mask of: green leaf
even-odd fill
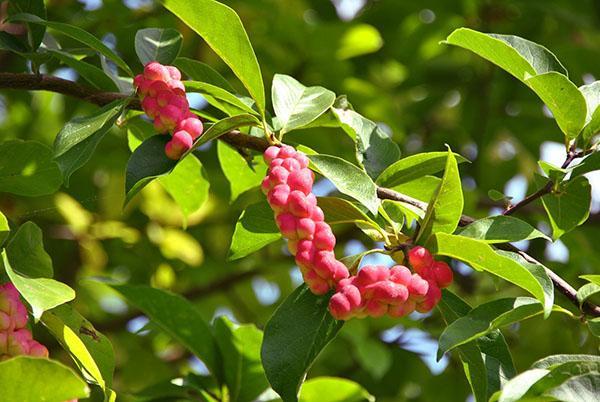
[[[305,382],[302,386],[299,397],[299,402],[313,402],[317,401],[322,402],[374,402],[375,398],[365,389],[359,384],[353,381],[347,379],[331,377],[316,377]]]
[[[198,311],[190,302],[179,295],[142,285],[110,285],[120,293],[134,306],[139,309],[150,318],[150,320],[170,336],[179,342],[191,352],[203,361],[212,373],[218,376],[220,372],[216,352],[216,343],[209,327]]]
[[[558,125],[564,134],[570,139],[574,139],[578,136],[585,124],[587,109],[585,99],[577,87],[565,76],[556,72],[549,72],[526,79],[525,83],[531,87],[533,91],[537,94],[551,111]]]
[[[202,94],[207,100],[211,99],[210,103],[227,113],[231,116],[235,116],[244,113],[255,115],[258,114],[252,108],[242,101],[242,100],[226,90],[218,86],[207,83],[195,81],[185,81],[185,87],[188,92],[196,92]],[[221,105],[219,101],[225,102],[225,105]],[[211,100],[216,100],[217,104]]]
[[[273,389],[280,395],[284,402],[297,402],[299,388],[308,370],[319,353],[337,334],[343,325],[343,321],[337,321],[332,318],[328,310],[328,303],[329,297],[313,295],[306,286],[302,285],[293,292],[277,309],[265,326],[263,343],[261,353],[263,366],[268,379]]]
[[[97,51],[104,56],[112,61],[130,76],[133,76],[133,73],[128,65],[113,51],[109,48],[101,41],[88,32],[76,26],[64,23],[55,22],[51,21],[47,21],[31,14],[21,14],[13,16],[13,20],[27,22],[44,25],[47,27],[60,32],[84,44]]]
[[[216,319],[214,326],[216,339],[222,358],[225,383],[228,387],[230,402],[253,402],[269,385],[262,368],[260,356],[260,351],[263,335],[253,324],[238,325],[231,322],[226,317],[222,316]]]
[[[230,188],[230,200],[233,202],[243,193],[259,186],[265,176],[267,171],[267,167],[261,155],[250,156],[248,161],[236,150],[223,142],[219,142],[217,148],[219,161],[225,177],[228,179]]]
[[[332,109],[341,126],[350,136],[355,141],[356,147],[356,154],[358,162],[363,165],[368,174],[374,178],[378,176],[387,167],[397,161],[401,153],[398,146],[389,135],[384,132],[375,123],[352,110],[348,109],[339,109],[334,107]]]
[[[379,176],[376,181],[377,184],[384,187],[393,187],[408,182],[412,181],[421,177],[434,174],[443,170],[447,164],[448,152],[429,152],[412,155],[404,158],[387,167]],[[467,162],[467,160],[458,154],[453,154],[456,159],[457,163]]]
[[[443,233],[436,233],[432,237],[427,247],[436,253],[435,254],[447,256],[458,260],[467,263],[475,269],[481,271],[486,271],[510,282],[526,290],[543,303],[547,305],[546,299],[545,284],[540,283],[538,277],[525,267],[509,257],[496,253],[491,246],[481,241],[461,236],[450,235]]]
[[[349,201],[338,197],[318,197],[318,205],[323,211],[327,222],[331,225],[346,223],[351,223],[362,222],[370,224],[376,227],[378,226],[376,222],[368,216],[360,209],[356,205]]]
[[[449,148],[447,155],[446,166],[442,180],[429,204],[424,218],[423,218],[416,242],[425,242],[431,235],[439,232],[444,233],[452,233],[457,227],[461,217],[464,203],[460,177],[458,169],[457,160]]]
[[[582,132],[582,137],[585,144],[596,134],[600,131],[600,109],[597,108],[600,106],[600,81],[597,81],[591,84],[579,87],[579,90],[585,99],[587,107],[586,122]]]
[[[355,199],[365,206],[372,214],[377,214],[378,208],[380,203],[377,197],[377,187],[365,172],[354,165],[338,157],[327,155],[308,155],[309,159],[319,172],[333,183],[339,191]]]
[[[65,303],[75,298],[75,291],[65,284],[49,278],[30,278],[12,269],[6,250],[2,252],[4,268],[9,278],[22,296],[31,305],[33,317],[37,320],[40,318],[43,312]]]
[[[589,363],[600,364],[600,356],[581,354],[560,354],[558,355],[553,355],[542,358],[538,360],[531,365],[531,368],[552,369],[556,368],[563,364],[567,363],[576,362]]]
[[[251,205],[242,212],[236,224],[229,252],[229,260],[236,260],[248,255],[281,238],[281,234],[274,220],[273,212],[265,200],[261,202]]]
[[[598,391],[600,388],[600,375],[596,372],[591,372],[586,374],[575,376],[570,378],[563,383],[545,393],[544,396],[555,398],[557,400],[565,402],[570,402],[595,401],[598,397]]]
[[[55,360],[25,356],[19,356],[0,363],[0,385],[3,400],[8,401],[31,402],[62,402],[82,398],[89,397],[89,390],[85,383],[76,375],[74,371]]]
[[[24,55],[29,51],[25,44],[18,39],[14,36],[6,32],[0,31],[0,49],[10,51],[20,55]]]
[[[538,238],[543,238],[550,241],[550,238],[526,222],[514,217],[499,215],[480,219],[459,230],[458,235],[468,237],[480,240],[490,244],[514,242]]]
[[[533,370],[528,370],[516,376],[507,383],[500,395],[499,402],[516,402],[522,400],[522,398],[533,385],[543,378],[548,375],[549,371],[544,369],[531,369]]]
[[[591,187],[589,181],[583,176],[579,176],[567,182],[562,183],[557,191],[542,197],[542,203],[548,215],[553,232],[552,236],[554,240],[558,239],[564,234],[572,230],[586,221],[589,215],[591,200]],[[542,185],[542,180],[536,176],[536,181],[538,185]]]
[[[7,192],[19,195],[28,196],[39,196],[54,193],[62,185],[62,176],[58,166],[52,159],[52,151],[46,146],[40,143],[33,141],[12,140],[0,143],[0,192]]]
[[[4,214],[0,211],[0,246],[2,246],[4,242],[8,237],[10,232],[10,228],[7,220]]]
[[[349,59],[354,57],[376,52],[383,46],[383,40],[378,30],[371,25],[362,23],[363,24],[357,24],[349,28],[341,37],[340,44],[336,52],[337,58],[341,60]]]
[[[80,60],[63,51],[52,49],[46,49],[45,51],[49,53],[61,62],[77,71],[89,84],[96,88],[108,91],[118,91],[118,87],[108,75],[101,69],[93,65]]]
[[[151,181],[156,178],[165,175],[175,168],[178,162],[168,158],[165,153],[165,146],[171,137],[163,134],[153,136],[145,140],[135,150],[130,157],[127,164],[125,186],[126,197],[125,204],[129,203],[133,197],[145,186]]]
[[[264,116],[265,108],[265,101],[264,86],[259,65],[252,47],[239,17],[233,9],[221,3],[211,0],[198,0],[191,2],[184,0],[163,0],[164,6],[179,18],[203,38],[207,43],[231,69],[240,80],[257,103],[260,112]]]
[[[41,229],[34,223],[30,221],[21,225],[7,246],[6,251],[9,260],[13,269],[18,272],[29,277],[36,278],[52,278],[53,272],[52,260],[43,248],[43,237]]]
[[[581,161],[580,163],[573,168],[571,175],[571,180],[578,176],[580,176],[593,171],[600,170],[600,152],[594,152]]]
[[[496,250],[496,253],[504,257],[510,258],[518,263],[532,274],[541,286],[544,293],[543,306],[544,304],[544,318],[547,318],[551,313],[554,302],[554,285],[547,273],[547,268],[541,264],[536,262],[536,264],[525,259],[521,254],[513,252],[501,250]]]
[[[44,0],[11,0],[9,10],[9,14],[28,13],[44,19],[46,18],[46,9],[44,4]],[[45,34],[45,27],[34,24],[27,24],[27,33],[29,45],[32,51],[36,51],[42,42]]]
[[[595,336],[600,338],[600,318],[596,318],[592,319],[588,319],[587,322],[588,327],[591,333]]]
[[[77,117],[68,122],[58,134],[55,140],[54,147],[54,157],[59,166],[67,184],[72,173],[84,165],[90,159],[98,144],[116,121],[121,113],[125,105],[125,100],[121,99],[110,103],[89,116],[81,117]]]
[[[589,283],[582,286],[582,287],[577,290],[577,299],[580,304],[584,303],[589,297],[591,297],[596,294],[600,293],[600,286],[595,284],[596,283]]]
[[[209,84],[219,87],[231,93],[235,92],[234,88],[229,83],[222,75],[207,64],[189,58],[179,57],[175,59],[173,64],[188,76],[192,80]]]
[[[513,377],[516,371],[508,346],[500,330],[494,330],[474,341],[469,342],[457,347],[463,364],[463,368],[477,402],[482,401],[487,401],[492,394],[502,388],[507,379]],[[449,324],[466,315],[471,311],[471,307],[463,299],[444,288],[442,298],[438,306],[445,320]]]
[[[599,286],[600,286],[600,275],[581,275],[580,278],[584,279]]]
[[[528,40],[516,36],[508,35],[486,34],[466,28],[459,28],[450,34],[444,43],[459,46],[475,53],[500,67],[523,82],[529,77],[553,71],[566,75],[567,71],[558,60],[554,54],[544,47]]]
[[[335,94],[331,91],[319,86],[306,87],[290,76],[279,74],[275,74],[272,84],[272,96],[273,108],[281,126],[281,132],[282,134],[307,125],[316,119],[330,108],[333,104],[336,98]]]
[[[156,61],[164,65],[171,64],[176,58],[179,53],[182,46],[183,37],[179,32],[174,29],[168,28],[164,29],[154,28],[146,28],[137,31],[135,37],[135,50],[140,62],[144,65],[152,61]]]
[[[104,390],[107,395],[112,394],[110,389],[115,363],[115,358],[112,346],[108,338],[96,330],[93,325],[67,303],[44,313],[41,318],[42,323],[47,327],[49,331],[60,343],[63,348],[68,352],[83,374],[89,381],[98,385]]]
[[[438,357],[456,347],[467,343],[487,334],[491,331],[510,324],[530,318],[543,313],[543,306],[535,299],[527,297],[519,297],[517,298],[508,298],[495,300],[481,305],[474,308],[465,316],[460,318],[448,325],[441,335],[439,341]],[[561,309],[559,311],[569,312]]]
[[[195,149],[202,145],[227,133],[238,128],[248,126],[258,126],[260,123],[258,119],[254,116],[249,114],[242,114],[226,118],[225,118],[215,123],[206,130],[196,141],[192,149]]]
[[[192,214],[200,209],[208,199],[210,183],[205,169],[200,161],[194,155],[190,154],[181,160],[170,173],[159,178],[160,183],[173,198],[179,206],[183,214],[186,219]]]

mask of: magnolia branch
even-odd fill
[[[101,107],[115,100],[129,98],[126,94],[111,92],[105,92],[82,85],[75,82],[51,76],[22,73],[0,73],[0,89],[33,90],[43,90],[62,94],[83,100]],[[234,130],[220,137],[224,141],[237,148],[245,148],[263,152],[269,145],[265,139],[246,135]],[[377,192],[379,198],[393,200],[402,202],[424,211],[428,208],[426,203],[390,189],[378,187]],[[577,291],[561,277],[546,267],[546,272],[552,281],[555,288],[579,308],[579,303],[576,296]],[[550,183],[522,201],[506,210],[504,214],[508,215],[525,206],[533,201],[550,192],[552,188]],[[518,253],[530,263],[543,265],[528,254],[507,243],[497,247]],[[581,307],[582,311],[593,317],[600,317],[600,307],[586,301]],[[142,110],[139,101],[132,99],[127,107],[131,109]],[[460,220],[460,225],[464,226],[471,223],[476,219],[463,215]],[[577,155],[574,151],[570,151],[565,162],[567,167]],[[203,289],[198,293],[202,294],[208,289]]]

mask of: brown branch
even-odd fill
[[[105,105],[117,99],[122,99],[128,96],[124,94],[99,91],[74,82],[55,77],[23,73],[0,73],[0,89],[37,90],[44,90],[59,93],[80,99],[101,106]],[[232,131],[219,138],[236,147],[252,149],[261,152],[268,148],[268,142],[264,139],[243,134],[238,131]],[[187,296],[194,297],[202,297],[221,289],[227,288],[242,279],[250,277],[255,273],[245,272],[230,278],[226,278],[223,282],[192,290]],[[427,210],[427,203],[415,199],[387,188],[379,187],[377,191],[379,199],[387,199],[404,202],[422,210]],[[546,267],[546,271],[553,283],[555,288],[563,294],[573,303],[579,307],[576,295],[576,290],[563,279]],[[543,195],[542,189],[526,198],[527,202],[523,201],[513,207],[505,214],[510,214]],[[600,317],[600,307],[586,301],[582,307],[584,312],[595,317]],[[126,316],[103,326],[99,325],[99,329],[114,329],[116,325],[123,326],[133,316]],[[537,260],[510,244],[506,244],[501,247],[516,252],[532,263],[540,264]],[[572,147],[562,168],[567,167],[579,154]],[[463,215],[460,220],[460,226],[471,224],[475,219],[469,216]],[[134,100],[127,107],[140,110],[141,106],[138,101]]]

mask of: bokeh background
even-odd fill
[[[469,52],[439,44],[455,28],[466,26],[482,31],[518,35],[547,46],[563,62],[577,86],[600,78],[600,2],[591,0],[461,1],[343,0],[223,0],[238,12],[253,44],[268,88],[274,73],[287,73],[307,85],[320,85],[347,96],[356,110],[383,126],[400,145],[404,155],[427,151],[441,151],[446,143],[473,162],[461,166],[466,202],[465,213],[479,217],[497,212],[502,205],[488,198],[488,190],[500,190],[517,201],[532,191],[538,158],[559,164],[565,156],[561,133],[539,99],[516,79]],[[85,280],[97,275],[171,290],[192,299],[206,319],[225,314],[237,322],[254,323],[261,329],[277,306],[302,280],[280,241],[240,261],[227,262],[230,239],[240,211],[263,196],[256,190],[232,186],[220,169],[216,143],[204,148],[200,156],[210,182],[209,199],[185,226],[177,206],[158,182],[149,186],[123,211],[125,165],[129,156],[126,130],[114,127],[100,145],[93,159],[71,177],[71,185],[52,197],[26,198],[0,193],[0,209],[16,225],[31,219],[43,229],[47,251],[51,254],[57,277],[77,290],[76,308],[112,340],[117,354],[116,391],[136,392],[189,371],[205,373],[205,366],[123,303],[109,288]],[[362,383],[379,401],[464,401],[471,394],[456,355],[435,361],[436,340],[444,325],[438,312],[402,319],[354,320],[346,325],[339,336],[318,359],[308,376],[327,375],[345,377]],[[145,27],[174,27],[185,36],[181,55],[209,63],[242,90],[226,67],[205,43],[159,4],[148,0],[47,0],[48,19],[75,24],[101,38],[139,72],[141,68],[134,51],[134,32]],[[68,119],[94,111],[91,105],[53,93],[0,91],[0,140],[16,138],[37,140],[49,145]],[[557,315],[546,320],[535,318],[504,330],[519,372],[540,357],[558,353],[598,353],[598,342],[590,338],[584,325]],[[577,287],[583,284],[577,275],[599,272],[600,260],[600,179],[590,177],[594,185],[594,206],[588,223],[551,245],[539,240],[519,244]],[[455,263],[456,279],[452,289],[474,305],[499,297],[522,294],[516,288]],[[322,152],[353,159],[353,143],[338,129],[313,129],[291,133],[286,139],[303,143]],[[375,245],[354,228],[338,226],[338,254],[352,254]],[[24,72],[30,68],[22,58],[0,50],[0,71]],[[534,205],[518,215],[548,233],[540,205]],[[43,67],[46,73],[78,81],[75,71],[51,62]],[[67,359],[49,335],[36,326],[36,335],[48,344],[54,357]],[[321,180],[315,190],[319,196],[335,191],[330,184]],[[206,103],[198,96],[189,96],[192,105],[201,109]],[[389,263],[385,258],[370,256],[366,262]],[[76,47],[76,43],[61,37],[61,43]],[[569,306],[560,294],[557,302]]]

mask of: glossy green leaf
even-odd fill
[[[600,374],[597,372],[591,372],[586,374],[574,376],[570,378],[563,383],[545,393],[544,396],[554,398],[557,400],[565,402],[570,402],[595,401],[598,397],[598,391],[600,388]]]
[[[8,276],[23,298],[28,302],[32,309],[32,314],[36,320],[40,318],[43,312],[72,300],[75,298],[75,291],[65,284],[49,278],[32,278],[23,273],[13,270],[5,249],[2,253],[4,268]]]
[[[8,237],[10,233],[10,227],[8,221],[3,213],[0,210],[0,246],[2,246],[4,242]]]
[[[545,301],[547,297],[544,286],[532,272],[511,258],[496,253],[491,246],[481,241],[461,236],[450,235],[443,233],[437,233],[432,236],[428,247],[437,254],[447,256],[463,262],[480,271],[486,271],[510,282],[526,290],[534,296],[542,303],[546,305]]]
[[[58,134],[54,143],[54,157],[59,166],[67,184],[72,173],[84,165],[92,156],[98,144],[116,121],[124,108],[125,100],[120,99],[105,106],[89,116],[81,117],[77,117],[68,122]]]
[[[597,107],[600,106],[600,81],[597,81],[591,84],[579,87],[579,89],[586,101],[587,108],[586,121],[585,127],[583,128],[582,135],[584,142],[587,142],[600,131],[600,109]]]
[[[362,23],[350,27],[341,38],[339,47],[336,52],[337,58],[343,60],[359,56],[376,52],[383,46],[383,40],[377,28],[371,25]]]
[[[343,130],[355,140],[357,160],[362,164],[369,175],[374,178],[381,174],[387,167],[397,161],[401,153],[398,146],[389,135],[379,128],[377,124],[367,119],[353,110],[336,108],[332,109]]]
[[[596,294],[600,293],[600,286],[594,283],[589,283],[584,285],[577,290],[577,299],[580,304],[584,302],[589,298],[595,295]]]
[[[201,94],[206,97],[207,100],[213,99],[217,101],[215,105],[213,101],[209,101],[213,106],[217,107],[227,113],[231,116],[235,116],[244,113],[255,115],[258,114],[252,108],[242,101],[242,100],[226,90],[218,86],[213,85],[209,83],[194,81],[185,81],[185,87],[187,92],[196,92]],[[225,105],[220,104],[225,102]]]
[[[173,64],[178,68],[192,80],[209,84],[223,89],[231,93],[235,92],[234,88],[229,83],[222,75],[207,64],[196,60],[184,57],[177,57]]]
[[[208,179],[207,173],[202,164],[195,155],[188,155],[179,162],[172,171],[166,175],[159,178],[160,183],[173,198],[181,209],[183,214],[186,218],[201,208],[208,199],[210,183]]]
[[[328,310],[328,303],[329,297],[313,295],[306,286],[302,285],[298,288],[279,306],[265,326],[261,356],[266,375],[273,389],[280,395],[284,402],[297,402],[300,386],[308,370],[321,351],[336,335],[343,325],[343,321],[337,321],[332,318]]]
[[[336,197],[318,197],[318,206],[324,211],[325,219],[330,225],[345,223],[366,222],[375,226],[377,226],[374,220],[370,218],[367,214],[350,201]]]
[[[58,50],[50,49],[46,49],[47,52],[64,64],[72,68],[76,71],[90,84],[95,88],[113,92],[114,91],[118,91],[118,87],[108,75],[101,69],[91,64],[85,62],[69,54],[69,53]]]
[[[243,193],[252,189],[259,187],[267,172],[267,167],[261,155],[249,156],[247,161],[237,150],[220,141],[217,146],[218,150],[218,156],[221,167],[225,176],[229,180],[230,196],[230,200],[233,202]]]
[[[324,155],[308,155],[310,160],[319,172],[333,183],[339,191],[357,200],[371,212],[376,215],[380,203],[377,197],[377,187],[365,172],[354,165],[336,156]]]
[[[412,155],[399,160],[386,168],[377,178],[376,183],[381,186],[386,187],[392,187],[415,180],[421,177],[431,175],[444,170],[447,162],[448,152],[429,152]],[[467,162],[467,160],[458,154],[454,154],[457,163]]]
[[[28,13],[43,19],[46,19],[46,9],[44,4],[44,0],[11,0],[9,10],[9,14]],[[32,51],[36,51],[42,42],[45,32],[45,26],[41,26],[36,24],[29,24],[28,22],[27,27],[28,33],[27,33],[29,45]]]
[[[236,260],[252,253],[281,238],[281,234],[274,220],[273,212],[265,200],[261,202],[251,205],[242,212],[236,224],[229,252],[229,260]]]
[[[546,48],[528,40],[516,36],[508,35],[486,34],[466,28],[459,28],[448,36],[445,43],[462,47],[475,53],[500,67],[522,81],[532,76],[553,71],[566,75],[567,71],[553,54]]]
[[[51,259],[44,249],[42,231],[35,223],[28,221],[21,225],[10,241],[6,248],[7,255],[13,270],[32,278],[51,278],[53,275],[53,268]]]
[[[562,131],[569,139],[573,139],[578,136],[585,124],[587,111],[586,102],[583,96],[576,86],[565,76],[556,72],[549,72],[526,79],[525,83],[531,87],[551,111],[558,125]]]
[[[126,178],[125,182],[126,204],[145,186],[151,181],[156,178],[165,175],[175,168],[178,162],[168,158],[165,153],[165,146],[171,137],[167,135],[156,135],[147,139],[139,146],[135,150],[129,158],[126,169]]]
[[[445,170],[440,184],[433,197],[430,201],[424,218],[421,223],[421,227],[416,238],[416,242],[425,242],[429,238],[431,234],[440,233],[452,233],[457,227],[461,217],[464,203],[461,182],[456,158],[449,148],[447,155]]]
[[[281,125],[281,133],[285,133],[290,131],[307,125],[316,119],[330,108],[333,104],[336,97],[333,92],[322,87],[306,87],[293,78],[286,75],[276,74],[273,79],[272,88],[272,100],[275,113]]]
[[[144,65],[152,61],[156,61],[164,65],[171,64],[176,58],[182,46],[183,37],[179,32],[174,29],[169,28],[165,29],[153,28],[145,28],[137,31],[135,37],[135,50],[140,62]]]
[[[202,360],[213,374],[219,375],[216,352],[216,343],[209,327],[195,307],[189,301],[178,295],[143,285],[110,285],[120,293],[134,306],[139,309],[150,318],[150,320],[170,336],[179,342],[196,356]]]
[[[317,401],[322,402],[374,402],[375,398],[365,389],[359,384],[353,381],[347,379],[331,377],[316,377],[305,382],[302,386],[299,397],[299,402],[313,402]]]
[[[574,177],[580,176],[593,171],[600,170],[600,152],[594,152],[581,161],[580,163],[573,168],[571,175],[571,179],[576,178]]]
[[[503,387],[507,380],[515,375],[516,370],[507,344],[500,330],[496,329],[477,339],[457,347],[463,366],[466,375],[476,401],[487,401],[492,394]],[[444,288],[442,298],[438,306],[445,321],[449,324],[466,315],[471,311],[471,306],[453,293]]]
[[[115,358],[112,346],[108,338],[96,330],[93,325],[67,303],[44,313],[40,320],[70,355],[88,381],[98,385],[104,390],[107,395],[112,394],[110,389],[115,363]]]
[[[258,126],[260,123],[258,119],[254,116],[249,114],[242,114],[240,115],[230,117],[220,120],[212,125],[198,138],[194,144],[193,149],[197,148],[202,145],[223,135],[237,128],[251,126]]]
[[[439,341],[438,357],[456,347],[476,339],[487,334],[491,331],[507,325],[527,319],[543,313],[543,306],[535,299],[527,297],[520,297],[518,298],[508,298],[496,300],[483,304],[474,308],[465,316],[458,319],[450,324],[441,335]]]
[[[220,316],[214,323],[215,336],[223,361],[224,377],[229,393],[229,401],[234,402],[253,402],[269,385],[263,370],[260,357],[260,351],[263,335],[261,331],[251,324],[239,325],[232,323],[226,317]]]
[[[490,244],[513,242],[538,238],[543,238],[550,241],[548,237],[538,230],[526,222],[514,217],[499,215],[480,219],[461,229],[458,233],[462,236],[468,237],[480,240]]]
[[[12,140],[0,143],[0,192],[7,192],[19,195],[28,196],[39,196],[54,193],[62,185],[62,176],[58,166],[52,159],[52,151],[46,146],[40,143],[33,141]]]
[[[80,398],[85,398],[89,396],[89,390],[84,381],[76,375],[73,370],[54,360],[24,356],[19,356],[0,363],[0,388],[2,392],[2,399],[6,401],[33,402],[63,402],[67,400],[74,400]]]
[[[88,32],[76,26],[64,23],[55,22],[51,21],[47,21],[31,14],[20,14],[13,17],[14,20],[44,25],[84,44],[97,51],[108,59],[112,61],[130,76],[133,76],[133,73],[128,65],[113,51],[101,41]]]
[[[583,176],[579,176],[562,184],[557,191],[542,197],[542,203],[548,215],[553,232],[552,237],[556,240],[566,233],[572,230],[586,221],[589,215],[591,202],[591,187],[589,181]],[[538,184],[541,185],[541,179],[537,178]]]
[[[587,321],[587,325],[591,333],[595,336],[599,338],[600,338],[600,316],[599,318],[589,319]]]
[[[600,286],[600,275],[582,275],[579,277],[586,280],[589,282],[594,283],[599,286]]]
[[[184,0],[163,0],[164,6],[179,18],[203,38],[206,42],[233,71],[256,101],[260,111],[264,115],[265,107],[265,101],[264,86],[260,68],[253,49],[239,17],[233,9],[221,3],[211,0],[198,0],[191,2]]]
[[[0,49],[10,51],[20,55],[26,54],[29,51],[25,44],[14,36],[6,32],[0,31]]]
[[[533,370],[528,370],[518,375],[509,381],[501,392],[498,402],[516,402],[522,400],[522,398],[533,385],[541,379],[548,375],[549,370],[541,369],[531,369]]]

